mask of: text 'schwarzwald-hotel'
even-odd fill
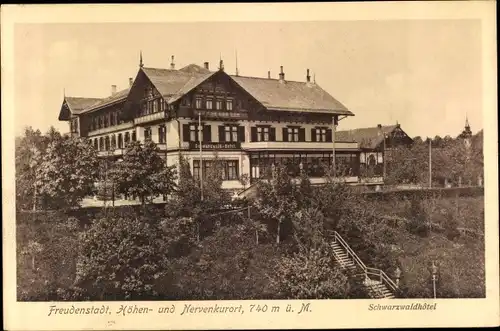
[[[321,181],[324,169],[332,164],[332,156],[335,149],[335,165],[344,180],[351,183],[358,182],[360,163],[365,161],[359,143],[347,136],[335,131],[339,120],[354,114],[312,80],[307,69],[304,73],[304,81],[287,81],[282,66],[277,80],[269,75],[265,78],[230,75],[225,72],[222,60],[216,70],[210,70],[209,63],[205,62],[203,67],[193,64],[176,70],[173,59],[169,69],[149,68],[143,65],[141,56],[140,68],[135,79],[129,78],[129,88],[118,92],[113,84],[111,96],[103,99],[65,96],[58,120],[70,122],[71,134],[89,138],[101,157],[121,157],[130,141],[153,140],[167,159],[167,165],[178,164],[181,155],[188,159],[194,177],[199,178],[200,173],[205,174],[216,156],[224,165],[223,188],[238,190],[243,187],[239,180],[240,175],[247,174],[252,182],[262,177],[273,164],[285,163],[292,175],[304,170],[314,180]]]

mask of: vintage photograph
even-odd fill
[[[17,302],[80,301],[139,301],[298,299],[408,299],[485,298],[485,222],[483,134],[483,61],[480,20],[361,20],[285,22],[39,23],[14,25],[14,77],[16,289]]]

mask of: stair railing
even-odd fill
[[[355,263],[361,268],[367,279],[372,279],[368,276],[370,275],[377,278],[380,282],[386,285],[394,292],[399,292],[400,290],[396,284],[383,270],[375,268],[367,267],[351,248],[347,243],[340,235],[337,231],[333,231],[334,237],[334,242],[338,242],[345,250],[349,258],[349,255]]]

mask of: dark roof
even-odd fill
[[[335,136],[336,140],[342,141],[347,140],[353,140],[359,143],[361,149],[362,148],[375,149],[383,140],[383,136],[380,131],[379,127],[370,127],[368,128],[361,128],[350,130],[337,131]],[[399,125],[390,125],[386,126],[382,126],[382,132],[385,134],[391,133]]]
[[[253,77],[236,76],[230,75],[233,80],[269,110],[278,110],[319,111],[330,112],[342,115],[353,115],[347,108],[316,84],[303,82],[289,81],[282,83],[276,79],[272,79]],[[217,72],[206,69],[195,64],[191,64],[179,70],[152,68],[141,68],[162,95],[169,103],[174,102]]]
[[[273,110],[289,110],[308,111],[312,110],[317,111],[330,112],[342,115],[354,115],[344,105],[334,98],[315,83],[311,83],[292,81],[286,81],[283,83],[276,79],[238,76],[231,76],[232,79],[268,109]]]
[[[93,98],[73,97],[65,97],[64,100],[70,109],[73,114],[78,114],[87,108],[100,101],[102,99],[98,98]]]
[[[108,97],[100,99],[95,103],[91,105],[82,112],[90,112],[99,109],[103,107],[126,99],[130,90],[130,88],[128,88],[123,90],[119,91],[112,95]]]
[[[287,81],[283,83],[276,79],[259,78],[255,77],[230,76],[233,80],[269,110],[307,111],[326,112],[342,115],[354,115],[347,108],[316,84],[303,82]],[[219,71],[212,71],[194,64],[190,64],[178,70],[142,67],[141,70],[148,78],[168,103],[174,102]],[[70,106],[72,113],[77,114],[94,111],[103,107],[126,99],[131,88],[120,91],[108,98],[73,98],[67,97],[67,99],[75,99]]]
[[[190,91],[215,73],[195,65],[190,65],[179,70],[152,68],[142,68],[143,71],[166,101],[170,103],[175,101]]]

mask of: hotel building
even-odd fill
[[[113,84],[110,97],[104,98],[80,98],[65,96],[60,111],[59,120],[68,121],[71,134],[88,138],[102,157],[121,158],[129,141],[151,140],[156,143],[168,165],[177,165],[181,155],[188,159],[194,177],[200,177],[200,168],[207,170],[211,165],[211,160],[217,157],[224,163],[223,188],[238,190],[243,187],[239,180],[241,175],[247,174],[252,182],[262,178],[272,164],[284,163],[293,176],[304,170],[311,176],[313,181],[322,181],[324,167],[332,164],[334,154],[336,168],[339,174],[344,174],[343,180],[353,183],[358,182],[360,154],[359,143],[345,135],[336,136],[336,128],[340,120],[355,115],[311,79],[309,69],[305,71],[304,81],[287,81],[282,66],[277,79],[271,77],[269,71],[267,78],[232,75],[225,72],[222,59],[217,70],[210,70],[208,61],[202,66],[192,64],[177,70],[173,60],[168,69],[144,67],[141,56],[139,70],[135,78],[130,78],[128,88],[119,92]]]

